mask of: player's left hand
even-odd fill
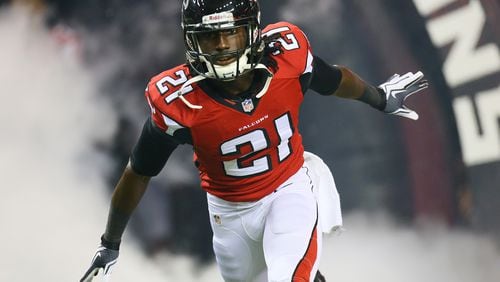
[[[379,88],[383,90],[386,96],[386,105],[384,112],[408,118],[414,120],[418,119],[418,114],[404,105],[404,101],[411,95],[416,93],[428,87],[428,81],[422,78],[425,76],[419,71],[416,73],[409,72],[402,76],[396,74],[391,77],[384,83],[378,86]]]
[[[103,269],[103,281],[109,281],[113,266],[116,264],[118,257],[119,251],[115,250],[109,249],[101,245],[100,245],[97,250],[92,260],[91,265],[79,282],[91,282],[95,276],[97,276],[100,269]]]

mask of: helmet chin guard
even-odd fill
[[[209,78],[211,78],[226,81],[233,80],[246,71],[254,69],[255,67],[248,63],[248,55],[251,51],[247,48],[241,56],[233,62],[227,65],[218,65],[211,62],[204,56],[200,56],[200,61],[206,65],[207,71],[205,74],[201,74]]]

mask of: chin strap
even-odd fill
[[[201,75],[197,75],[187,80],[181,87],[177,93],[177,97],[180,98],[183,103],[188,107],[192,109],[200,109],[204,108],[200,105],[196,105],[191,103],[183,96],[184,94],[184,89],[192,84],[203,80],[207,78],[206,76]],[[260,98],[266,94],[271,82],[272,78],[273,78],[273,74],[266,66],[262,64],[258,64],[255,68],[256,69],[262,69],[266,71],[268,75],[267,76],[265,83],[262,89],[257,93],[255,97],[260,99]]]
[[[263,64],[259,64],[254,68],[257,69],[262,69],[266,71],[268,76],[267,75],[266,81],[262,89],[256,94],[256,98],[260,98],[259,99],[265,94],[266,94],[270,84],[273,77],[273,73],[264,65]]]
[[[197,75],[187,80],[181,87],[177,93],[178,98],[180,98],[185,105],[192,109],[200,109],[203,107],[199,105],[195,105],[191,103],[183,96],[185,88],[192,84],[200,81],[206,79],[206,77],[201,75]]]

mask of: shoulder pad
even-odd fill
[[[188,65],[181,65],[176,67],[169,70],[163,72],[153,77],[148,84],[148,90],[150,93],[152,99],[155,100],[159,96],[163,96],[166,102],[169,104],[177,97],[177,92],[180,88],[191,76],[191,74]],[[185,94],[193,90],[193,86],[188,86],[183,90],[184,94]]]
[[[161,73],[155,76],[150,80],[144,94],[150,107],[153,121],[159,128],[168,132],[169,130],[185,127],[182,122],[186,116],[182,113],[186,107],[182,102],[178,100],[178,92],[182,86],[191,76],[189,68],[185,65],[181,65]],[[189,86],[183,89],[183,95],[187,94],[193,91],[193,86]]]
[[[278,61],[279,69],[278,74],[285,76],[299,76],[304,73],[312,71],[312,54],[310,44],[306,36],[299,27],[287,22],[280,22],[269,25],[263,29],[263,36],[270,36],[279,32],[281,36],[277,41],[281,46],[283,51],[273,54],[274,58]]]

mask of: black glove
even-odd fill
[[[108,242],[103,238],[101,238],[101,243],[98,248],[92,260],[91,265],[88,269],[84,275],[80,280],[80,282],[91,282],[98,273],[100,269],[103,269],[103,281],[109,281],[113,266],[117,263],[119,252],[119,243],[114,243]]]
[[[397,115],[416,120],[418,119],[418,114],[414,111],[406,107],[404,104],[405,99],[411,95],[420,91],[428,87],[428,82],[422,78],[425,76],[420,71],[414,74],[410,72],[402,76],[396,74],[391,77],[384,83],[378,86],[383,90],[386,96],[386,105],[384,112],[391,114]]]

